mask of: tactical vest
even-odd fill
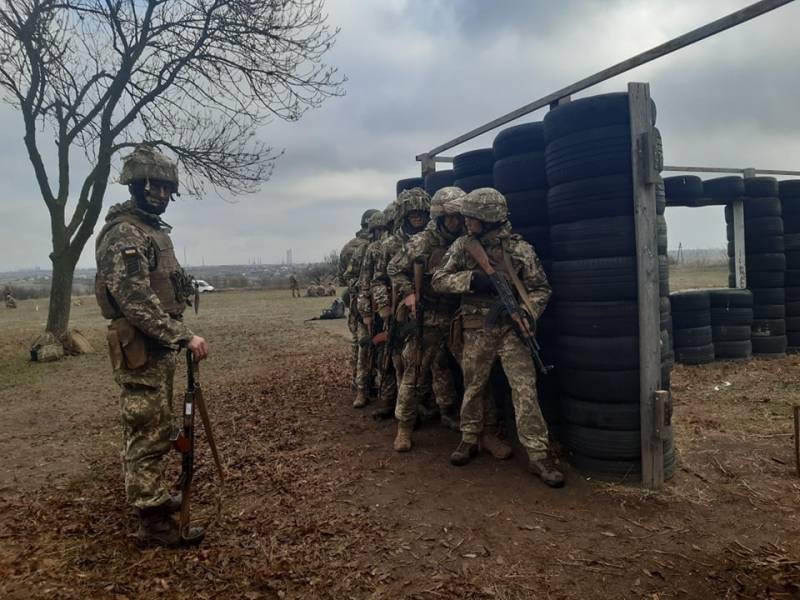
[[[158,298],[164,311],[174,318],[181,317],[186,306],[187,290],[182,289],[186,278],[176,258],[171,240],[166,231],[155,227],[130,214],[123,214],[113,219],[104,226],[97,238],[98,247],[106,233],[113,227],[123,222],[134,226],[147,236],[155,250],[155,266],[151,265],[149,275],[150,287]],[[95,294],[103,316],[108,319],[119,318],[123,315],[110,293],[107,285],[99,270],[95,279]]]

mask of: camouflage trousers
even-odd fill
[[[359,350],[358,340],[360,320],[358,317],[358,313],[353,304],[348,313],[348,328],[351,333],[351,353],[350,358],[351,378],[351,382],[354,387],[356,386],[356,375],[358,362]]]
[[[170,499],[170,491],[164,475],[165,467],[164,458],[171,448],[170,436],[173,430],[173,384],[176,366],[176,351],[166,351],[149,355],[147,364],[140,369],[130,370],[122,368],[115,371],[115,379],[121,388],[120,405],[123,434],[123,447],[122,454],[126,496],[128,503],[139,509],[159,506]]]
[[[361,345],[357,343],[356,354],[355,385],[357,389],[362,389],[366,390],[370,381],[369,348]],[[369,329],[359,320],[356,324],[356,336],[357,340],[361,340],[369,335]]]
[[[419,369],[415,368],[421,341],[417,336],[410,336],[405,342],[402,353],[402,358],[405,368],[400,382],[395,410],[395,416],[398,421],[409,422],[416,420],[418,400],[426,394],[428,389],[432,387],[436,403],[442,413],[450,410],[456,403],[457,397],[452,373],[443,360],[443,353],[447,352],[446,343],[449,336],[449,322],[445,325],[427,326],[423,330],[422,353]]]
[[[548,431],[538,403],[536,384],[536,374],[532,359],[527,349],[510,325],[489,328],[465,329],[463,333],[464,344],[461,356],[465,390],[461,411],[461,430],[464,441],[476,444],[485,425],[484,413],[490,373],[494,361],[498,358],[510,385],[518,436],[530,459],[537,460],[546,456],[548,448]]]

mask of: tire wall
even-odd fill
[[[787,180],[779,182],[779,195],[784,231],[784,248],[786,260],[785,283],[785,316],[787,347],[788,352],[800,352],[800,180]]]

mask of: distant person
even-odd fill
[[[17,304],[15,299],[10,291],[6,293],[5,298],[5,304],[6,308],[10,308],[13,309],[17,308]]]
[[[294,274],[290,274],[289,279],[289,283],[291,292],[293,298],[300,298],[301,296],[298,279]]]
[[[207,357],[209,349],[205,339],[194,334],[181,318],[194,290],[191,281],[178,263],[169,234],[172,229],[159,218],[178,191],[177,163],[148,146],[140,145],[124,161],[119,182],[128,186],[131,199],[111,207],[96,241],[97,273],[95,291],[103,316],[111,321],[108,332],[109,350],[115,378],[121,389],[121,408],[124,438],[123,459],[127,501],[138,511],[139,525],[136,537],[143,543],[173,547],[199,543],[205,534],[201,527],[190,527],[182,535],[174,515],[180,509],[180,498],[171,495],[170,486],[165,480],[165,456],[172,447],[170,438],[173,431],[172,394],[177,355],[180,348],[189,348],[198,362]]]

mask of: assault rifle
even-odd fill
[[[515,279],[515,284],[522,299],[526,305],[527,311],[522,309],[506,279],[493,268],[483,246],[476,240],[471,240],[465,245],[468,252],[490,279],[499,297],[498,303],[487,316],[487,325],[492,326],[502,311],[510,316],[515,332],[527,347],[537,369],[542,375],[546,375],[553,369],[553,365],[545,365],[540,354],[540,348],[535,336],[535,322],[533,318],[533,312],[529,305],[522,285]],[[516,278],[509,261],[505,255],[504,257],[510,277]]]
[[[182,497],[179,521],[181,537],[185,537],[190,521],[190,502],[194,472],[195,433],[194,422],[195,407],[199,411],[221,484],[224,482],[224,474],[219,457],[200,383],[197,380],[198,368],[191,351],[187,349],[187,390],[184,395],[183,416],[183,425],[182,429],[173,441],[174,446],[182,455],[181,475],[179,481]],[[218,512],[220,507],[218,502]]]

